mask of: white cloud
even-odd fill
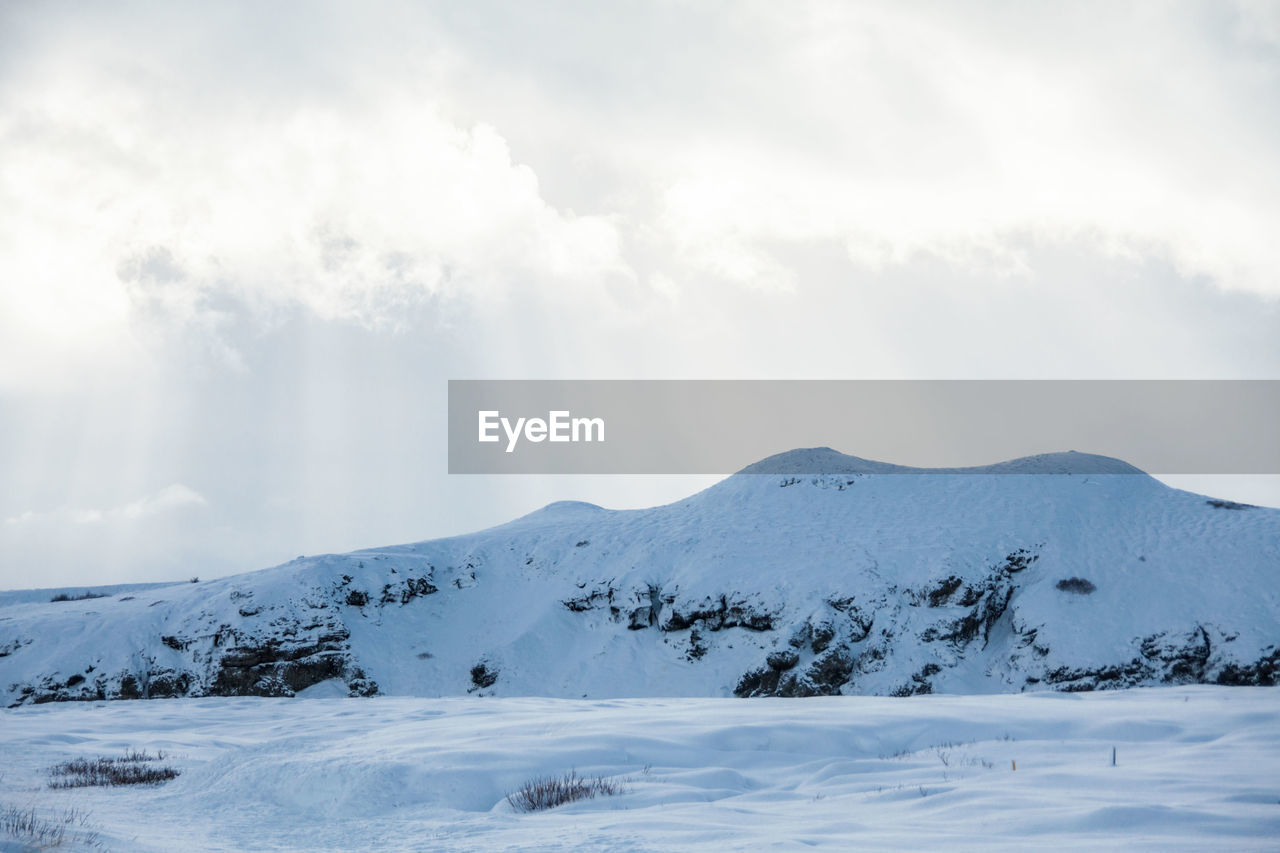
[[[154,493],[126,503],[104,509],[67,507],[41,512],[30,510],[4,519],[3,527],[13,530],[79,525],[116,524],[137,522],[156,516],[188,508],[207,506],[207,501],[201,494],[182,484],[172,484]]]
[[[1170,258],[1188,277],[1206,277],[1222,288],[1280,297],[1280,242],[1280,173],[1278,113],[1261,105],[1280,99],[1280,56],[1237,57],[1232,41],[1216,42],[1204,8],[1191,3],[1129,8],[1078,6],[1019,13],[1011,7],[965,6],[964,11],[897,4],[808,4],[806,16],[791,6],[773,6],[774,54],[756,59],[763,71],[733,96],[779,124],[746,137],[732,123],[702,128],[695,143],[663,164],[671,171],[662,200],[664,228],[699,269],[730,278],[778,279],[769,246],[827,240],[846,244],[852,261],[874,269],[925,253],[954,266],[1004,274],[1026,272],[1018,247],[1027,241],[1090,242],[1105,252]]]
[[[616,228],[610,218],[556,210],[542,199],[534,171],[514,160],[501,134],[488,124],[456,127],[412,87],[393,85],[375,102],[311,102],[207,116],[196,103],[173,108],[160,69],[143,66],[83,84],[104,69],[69,59],[78,72],[40,75],[0,89],[0,257],[5,273],[0,289],[0,316],[0,386],[46,382],[38,368],[55,359],[129,348],[130,336],[173,327],[215,336],[233,306],[262,320],[283,309],[301,308],[322,318],[396,328],[406,306],[437,298],[491,299],[529,284],[552,289],[591,286],[632,275],[620,258]],[[18,357],[34,348],[44,357],[35,365]]]
[[[1242,39],[1248,41],[1257,41],[1275,47],[1280,47],[1280,6],[1272,0],[1236,0],[1236,7],[1238,15],[1237,32]]]
[[[299,308],[325,319],[398,329],[411,307],[443,298],[488,301],[531,289],[549,306],[579,303],[584,289],[665,282],[689,289],[709,280],[787,293],[801,280],[787,252],[821,243],[844,246],[851,269],[873,273],[923,254],[961,271],[1027,276],[1026,243],[1087,244],[1112,255],[1158,257],[1226,289],[1276,297],[1280,264],[1280,122],[1270,106],[1280,95],[1280,56],[1272,49],[1275,17],[1266,4],[1074,4],[1064,7],[812,3],[744,5],[735,14],[680,5],[621,6],[608,16],[550,7],[533,16],[478,8],[469,15],[389,5],[371,16],[283,5],[264,21],[246,6],[210,11],[204,21],[176,13],[64,16],[19,28],[0,91],[0,386],[39,387],[58,365],[129,359],[150,336],[173,328],[205,337],[226,364],[240,361],[223,334],[228,325]]]

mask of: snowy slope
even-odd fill
[[[251,698],[47,705],[0,711],[0,750],[5,756],[0,805],[35,806],[50,818],[78,808],[107,851],[594,850],[627,851],[833,850],[1091,850],[1222,851],[1274,849],[1280,834],[1280,689],[1195,686],[1073,695],[1054,693],[968,697],[822,697],[811,700],[643,699],[590,701],[536,698],[374,698],[283,702]],[[120,755],[130,749],[164,752],[181,776],[159,787],[48,790],[49,766],[76,758]],[[616,780],[624,792],[533,814],[515,813],[503,799],[532,777],[571,770]]]
[[[1271,684],[1280,658],[1280,511],[1232,504],[1168,488],[1119,460],[1076,453],[1032,457],[968,471],[904,469],[819,449],[780,454],[678,503],[644,510],[610,511],[589,504],[559,503],[488,531],[429,542],[296,560],[276,568],[208,582],[178,584],[87,601],[0,603],[0,699],[6,706],[55,700],[203,695],[286,695],[317,684],[351,694],[595,697],[951,693],[1077,690],[1172,683]]]

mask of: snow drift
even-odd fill
[[[488,531],[428,542],[296,560],[275,568],[212,581],[115,590],[101,597],[55,601],[30,593],[0,593],[0,701],[9,706],[50,701],[214,695],[289,696],[301,691],[362,695],[529,695],[577,697],[975,693],[1095,689],[1180,683],[1273,684],[1280,661],[1280,512],[1173,490],[1119,460],[1079,453],[1049,454],[973,469],[909,469],[817,449],[778,454],[678,503],[644,510],[612,511],[584,503],[559,503]]]
[[[1274,851],[1280,832],[1276,766],[1280,766],[1280,690],[1186,686],[1083,694],[816,698],[811,700],[462,698],[401,697],[278,701],[253,697],[29,706],[0,712],[0,803],[33,804],[49,819],[76,808],[100,834],[103,850],[137,853],[184,851],[686,851],[1036,851]],[[118,756],[129,748],[162,752],[179,777],[162,785],[49,790],[49,766],[89,756]],[[530,815],[514,811],[505,796],[531,779],[570,770],[618,784],[621,792]]]

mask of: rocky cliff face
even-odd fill
[[[819,450],[776,456],[684,501],[648,510],[612,512],[584,504],[558,504],[489,531],[432,542],[296,560],[277,568],[208,582],[175,584],[60,601],[8,603],[0,592],[0,699],[7,705],[55,701],[211,695],[290,696],[307,689],[355,694],[591,696],[682,695],[788,696],[1096,689],[1174,683],[1272,684],[1280,663],[1280,512],[1175,491],[1114,459],[1059,453],[968,471],[904,469]]]

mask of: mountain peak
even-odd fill
[[[742,469],[738,474],[805,475],[836,474],[1130,474],[1145,474],[1141,470],[1120,459],[1094,454],[1071,451],[1033,455],[981,466],[925,468],[882,462],[845,454],[828,447],[794,449],[773,455]]]

